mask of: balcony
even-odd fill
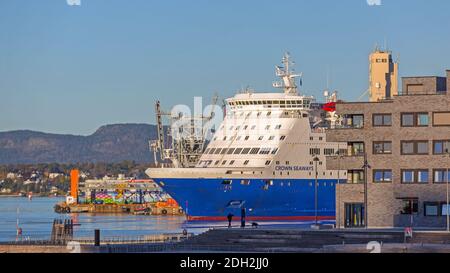
[[[344,170],[361,169],[364,164],[364,156],[365,155],[361,154],[359,155],[355,155],[333,156],[327,156],[326,159],[326,168],[329,170]]]

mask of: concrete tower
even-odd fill
[[[398,63],[394,63],[393,61],[391,52],[387,51],[383,51],[377,48],[370,54],[369,59],[369,65],[370,63],[369,72],[369,99],[372,103],[383,99],[390,98],[395,95],[398,95]]]

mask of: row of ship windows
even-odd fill
[[[270,154],[274,155],[278,152],[279,148],[208,148],[205,152],[205,154],[216,154],[216,155],[220,154],[224,155],[225,154],[244,155],[251,154],[255,155],[256,154],[266,155]]]
[[[236,161],[237,160],[229,160],[231,161],[224,160],[221,162],[220,160],[216,160],[214,163],[215,166],[221,165],[223,166],[228,164],[230,166],[235,165]],[[206,166],[212,165],[213,161],[214,160],[202,160],[198,163],[201,165]],[[244,166],[246,166],[249,164],[250,160],[245,160],[243,163]],[[271,160],[267,160],[265,163],[266,167],[267,166],[271,164]]]
[[[231,106],[250,105],[282,105],[280,106],[287,105],[291,105],[294,107],[306,107],[310,105],[310,101],[308,100],[258,100],[254,100],[252,101],[233,101],[229,102],[230,107]]]
[[[232,155],[230,154],[239,155],[244,155],[251,154],[255,155],[257,154],[266,155],[270,154],[274,155],[278,152],[279,148],[260,148],[254,147],[256,148],[209,148],[203,153],[206,154],[226,155],[224,154]],[[314,156],[321,155],[322,150],[324,155],[335,155],[336,151],[334,148],[323,148],[325,149],[315,148],[310,148],[309,154]],[[340,149],[340,154],[344,154],[348,151],[345,149]],[[284,139],[279,140],[285,140]]]
[[[274,186],[276,185],[274,181],[272,180],[263,180],[263,189],[268,190],[270,186]],[[233,180],[223,180],[221,184],[227,188],[225,189],[231,190],[232,188]],[[250,186],[251,184],[251,180],[248,180],[244,179],[240,181],[240,184],[246,186]],[[289,187],[293,184],[289,181],[280,181],[279,184],[281,186],[287,186]],[[334,186],[334,182],[322,182],[317,184],[320,185],[318,186],[323,185],[324,187],[329,186]],[[312,182],[308,182],[309,187],[311,187],[315,184]]]
[[[220,161],[221,160],[216,160],[214,163],[215,166],[221,165],[223,166],[228,164],[230,166],[235,165],[236,161],[237,160],[229,160],[231,161],[226,160]],[[203,160],[199,161],[200,166],[201,165],[206,166],[212,165],[213,163],[213,160]],[[249,164],[250,160],[245,160],[243,163],[244,166],[247,166]],[[265,163],[266,166],[269,166],[272,162],[271,160],[267,160]],[[308,163],[312,166],[315,163],[312,161]],[[280,161],[276,161],[276,165],[280,165]],[[323,162],[321,161],[317,163],[320,165],[323,165]],[[286,165],[289,166],[289,161],[286,161]],[[326,172],[323,172],[323,175],[326,175]],[[330,172],[330,175],[332,175],[332,172]],[[286,173],[289,175],[289,172]],[[275,175],[275,171],[273,174]],[[281,175],[283,174],[281,171]],[[311,175],[311,171],[309,174]]]
[[[228,140],[232,141],[236,140],[237,141],[243,140],[242,139],[243,136],[232,136],[229,138],[226,136],[225,136],[221,139],[224,141]],[[271,136],[267,139],[270,141],[275,140],[275,136]],[[286,136],[280,136],[279,140],[282,141],[286,139]],[[250,136],[245,136],[244,139],[244,141],[246,141],[250,140]],[[259,136],[258,139],[260,141],[264,140],[264,136]],[[218,139],[217,135],[213,140],[215,141]]]
[[[230,131],[235,130],[237,131],[241,129],[241,126],[235,126],[237,127],[231,126],[229,128]],[[280,130],[282,127],[282,125],[280,124],[275,126],[275,130]],[[270,130],[271,126],[272,125],[266,125],[265,128],[265,130]],[[252,125],[250,129],[253,130],[255,130],[257,127],[257,125]],[[250,125],[246,125],[242,127],[243,130],[247,130],[249,126]],[[224,129],[224,125],[222,125],[220,129],[222,130]]]

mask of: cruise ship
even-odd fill
[[[276,67],[276,75],[282,79],[272,85],[277,88],[281,88],[282,92],[260,93],[248,90],[225,100],[227,110],[223,120],[195,166],[191,168],[174,167],[170,168],[148,168],[145,173],[156,182],[180,204],[186,212],[188,220],[225,221],[229,212],[238,217],[245,208],[247,221],[262,221],[293,220],[298,221],[335,220],[335,184],[346,181],[346,171],[326,170],[325,157],[345,152],[347,148],[344,144],[327,142],[325,130],[337,122],[333,108],[338,94],[325,92],[326,100],[323,104],[316,102],[314,97],[300,94],[296,79],[302,75],[294,73],[289,54],[284,54],[282,65]]]

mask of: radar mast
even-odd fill
[[[294,69],[290,68],[295,64],[291,59],[289,52],[286,52],[283,57],[282,62],[283,66],[276,66],[276,76],[280,77],[281,81],[274,82],[272,87],[278,88],[282,88],[285,94],[294,95],[298,95],[298,88],[296,83],[295,78],[302,76],[302,73],[298,74],[294,74]],[[300,84],[301,86],[301,79]]]

